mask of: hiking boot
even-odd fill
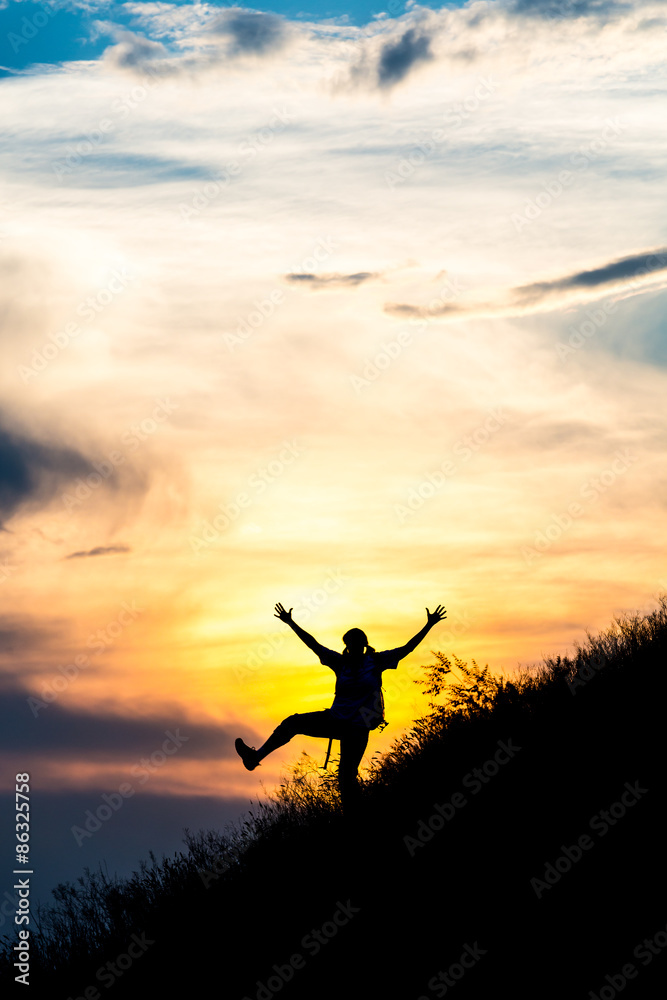
[[[250,771],[261,765],[259,760],[257,758],[257,752],[255,748],[247,746],[241,738],[235,740],[235,747],[245,766]]]

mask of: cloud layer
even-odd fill
[[[637,293],[655,286],[663,287],[667,268],[667,248],[661,248],[632,254],[596,267],[568,274],[548,280],[536,281],[509,290],[504,297],[494,302],[449,303],[437,298],[427,307],[395,303],[388,303],[385,308],[388,313],[398,316],[441,319],[466,316],[521,315],[535,311],[554,310],[571,301],[592,301],[603,295],[614,293],[619,295]]]
[[[235,755],[233,743],[235,730],[198,720],[196,724],[186,717],[181,706],[175,706],[170,714],[136,717],[124,717],[114,713],[101,711],[91,712],[76,711],[59,701],[38,705],[34,693],[28,690],[17,689],[12,692],[6,690],[0,700],[0,746],[4,752],[31,754],[47,753],[63,761],[94,757],[100,760],[115,759],[119,762],[133,762],[161,748],[168,730],[183,738],[183,755],[188,759],[211,760],[233,759]],[[29,705],[31,697],[35,706],[34,712]]]

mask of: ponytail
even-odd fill
[[[354,656],[346,646],[341,655],[345,658],[345,662],[349,664],[353,672],[357,672],[362,668],[364,661],[366,655],[375,655],[375,649],[369,645],[366,645],[361,655],[357,654]]]

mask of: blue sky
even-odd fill
[[[7,69],[22,70],[34,64],[43,63],[52,64],[74,60],[93,59],[101,54],[107,42],[100,37],[92,41],[91,17],[88,12],[75,9],[72,4],[40,4],[19,0],[9,0],[0,11],[0,65]]]
[[[70,61],[96,59],[110,43],[110,38],[95,22],[111,22],[115,25],[135,30],[140,22],[136,14],[139,4],[124,4],[96,0],[83,4],[59,0],[46,0],[42,4],[24,0],[4,0],[4,5],[0,10],[0,66],[8,70],[22,70],[39,63],[57,64]],[[292,20],[324,20],[332,18],[358,25],[367,23],[383,12],[395,16],[405,13],[405,0],[389,0],[384,4],[379,0],[358,0],[354,4],[341,0],[326,0],[304,4],[276,1],[248,5],[249,10],[272,11]],[[205,6],[212,11],[234,6],[213,1]],[[440,8],[462,6],[457,3],[442,4],[422,3],[424,7]],[[173,3],[174,7],[193,8],[193,3]]]

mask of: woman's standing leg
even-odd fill
[[[340,736],[341,753],[338,774],[341,802],[344,814],[353,815],[357,812],[360,801],[360,792],[358,780],[358,769],[369,740],[369,730],[360,726],[347,726]]]

